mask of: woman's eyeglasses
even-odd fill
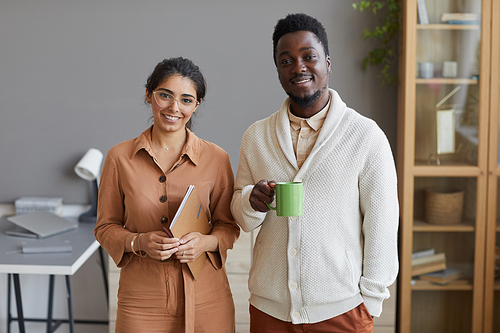
[[[171,106],[175,101],[177,101],[179,109],[182,113],[192,113],[200,103],[194,97],[184,96],[179,99],[177,99],[171,94],[167,92],[163,91],[153,91],[154,98],[159,107],[163,108],[167,108]]]

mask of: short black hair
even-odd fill
[[[276,24],[272,38],[273,40],[273,58],[276,65],[276,47],[279,40],[284,34],[300,31],[308,31],[313,33],[317,37],[318,41],[322,44],[325,54],[325,56],[329,56],[328,42],[327,35],[326,31],[321,23],[315,18],[305,14],[301,13],[287,15],[284,19],[280,19]]]

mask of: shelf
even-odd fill
[[[466,279],[460,279],[443,286],[441,285],[434,284],[428,281],[416,280],[412,280],[412,284],[411,289],[415,291],[435,290],[444,291],[470,291],[473,289],[472,284],[472,280]]]
[[[468,220],[462,221],[461,223],[452,225],[441,225],[431,224],[427,222],[420,220],[414,220],[413,227],[414,232],[475,232],[474,221]]]
[[[418,24],[417,26],[417,30],[479,30],[480,26],[481,25],[470,25],[450,24],[432,24],[422,25]]]
[[[500,291],[500,279],[496,279],[495,281],[494,288],[495,291]]]
[[[426,79],[420,78],[416,78],[416,84],[427,84],[431,85],[442,84],[447,84],[468,85],[477,85],[479,81],[478,79],[458,78],[432,78]]]
[[[429,165],[425,162],[421,161],[416,161],[416,164],[413,168],[413,176],[442,177],[476,177],[481,175],[481,171],[479,167],[475,166],[467,165],[449,164],[433,165]]]

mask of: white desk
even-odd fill
[[[20,333],[25,333],[24,321],[47,321],[47,332],[53,332],[63,322],[70,322],[70,332],[74,332],[74,323],[78,322],[73,319],[71,300],[70,276],[74,274],[88,259],[97,249],[101,250],[99,244],[95,239],[93,232],[95,225],[91,223],[79,223],[79,228],[43,239],[34,239],[5,235],[6,230],[14,229],[15,225],[4,218],[0,218],[0,273],[8,273],[8,333],[11,321],[18,320]],[[24,318],[21,297],[21,289],[19,281],[19,274],[39,274],[50,275],[49,284],[49,306],[47,319],[36,319]],[[53,320],[52,315],[54,275],[65,275],[68,299],[68,306],[69,320]],[[72,252],[68,253],[33,254],[20,254],[21,245],[39,245],[61,243],[68,240],[72,247]],[[18,317],[12,319],[10,311],[10,277],[11,273],[13,277]],[[105,277],[105,270],[102,271],[107,295],[107,281]],[[102,265],[104,265],[102,252],[100,252]],[[98,321],[93,322],[87,321],[86,323],[103,323]],[[51,325],[55,322],[56,326]]]

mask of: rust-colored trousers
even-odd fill
[[[373,320],[363,302],[359,306],[341,315],[324,321],[312,324],[294,324],[280,320],[268,315],[254,307],[250,304],[250,333],[275,333],[279,332],[294,333],[373,333]]]
[[[209,260],[206,261],[202,275],[197,281],[191,280],[186,281],[183,272],[187,267],[182,268],[178,260],[162,262],[147,257],[142,259],[135,255],[131,262],[121,270],[120,283],[118,294],[118,306],[115,333],[185,333],[233,333],[235,329],[235,312],[233,300],[225,270],[215,270]],[[186,308],[192,309],[194,318],[186,320]],[[192,288],[192,292],[186,292],[186,285]]]

